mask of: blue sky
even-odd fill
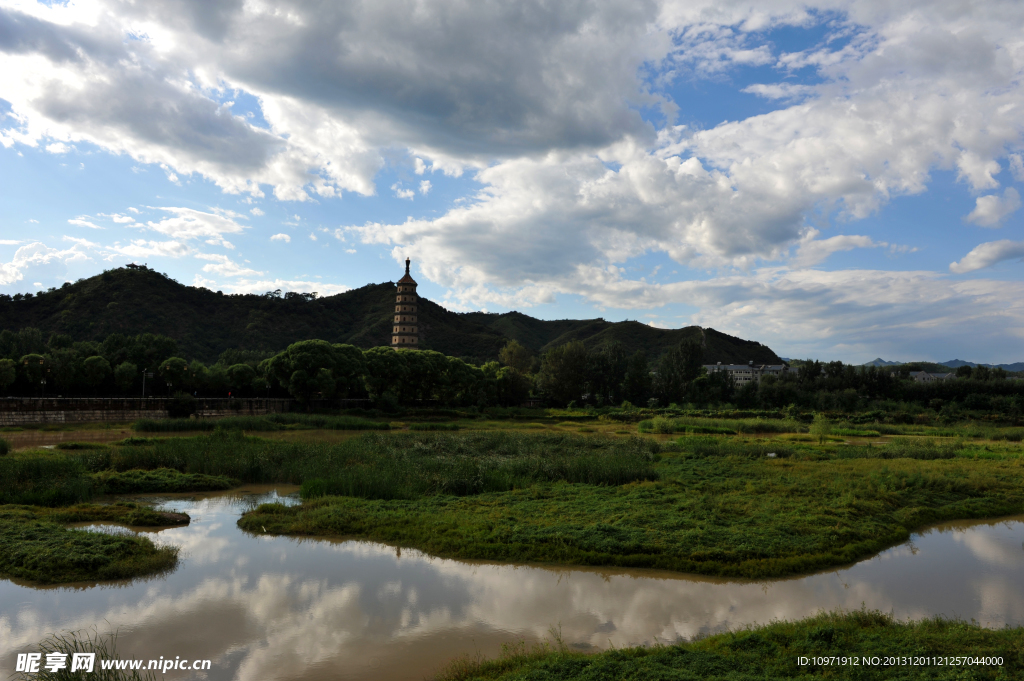
[[[206,1],[126,3],[96,0],[59,4],[0,0],[0,192],[0,293],[33,292],[131,262],[144,262],[186,284],[230,292],[317,291],[323,295],[400,277],[403,258],[411,257],[422,294],[454,310],[522,311],[541,318],[636,319],[665,329],[697,324],[767,343],[781,355],[861,362],[875,358],[1007,362],[1024,360],[1024,231],[1021,218],[1024,7],[1015,2],[854,2],[528,2],[505,5],[434,0],[339,3],[328,10],[305,0],[272,4]]]

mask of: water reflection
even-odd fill
[[[912,541],[847,569],[800,578],[762,582],[731,582],[651,572],[509,566],[436,559],[417,552],[364,542],[315,540],[246,535],[235,526],[239,512],[256,501],[279,500],[285,491],[249,490],[260,495],[218,494],[199,499],[167,499],[160,506],[189,513],[194,519],[189,527],[165,529],[150,537],[182,547],[182,565],[167,577],[84,589],[34,589],[0,581],[0,669],[13,670],[14,657],[54,631],[88,627],[119,628],[122,655],[145,659],[178,655],[214,660],[210,679],[421,679],[460,653],[495,655],[501,643],[516,639],[541,640],[552,626],[560,626],[564,641],[582,650],[670,640],[777,618],[797,619],[825,608],[877,608],[905,618],[939,614],[972,618],[990,627],[1024,623],[1024,517],[989,523],[951,523],[915,536]]]

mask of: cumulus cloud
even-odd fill
[[[113,253],[133,258],[141,258],[154,256],[163,257],[179,258],[188,255],[192,250],[185,244],[177,240],[161,241],[139,239],[132,240],[126,245],[116,244],[108,249]]]
[[[282,241],[286,243],[290,243],[291,239],[290,235],[283,233],[278,233],[271,236],[270,239],[272,241]]]
[[[1013,187],[1007,187],[1001,196],[994,194],[976,198],[976,208],[966,217],[967,221],[985,227],[999,227],[1007,217],[1018,210],[1021,206],[1020,194]]]
[[[234,277],[247,276],[257,276],[265,273],[238,264],[233,261],[226,255],[218,254],[197,253],[195,257],[202,260],[211,261],[202,267],[202,272],[217,274],[224,276]]]
[[[203,239],[210,243],[224,245],[230,248],[231,244],[223,236],[227,234],[241,234],[247,227],[237,222],[242,216],[232,211],[214,209],[210,212],[181,207],[159,207],[153,209],[172,214],[157,221],[149,221],[144,224],[145,228],[165,235],[173,239],[185,241],[193,239]]]
[[[259,208],[257,207],[253,207],[255,208],[250,209],[250,213],[257,217],[265,215],[265,212]]]
[[[419,183],[419,190],[422,195],[427,195],[432,188],[432,183],[428,180],[424,180]]]
[[[973,249],[959,261],[950,264],[950,270],[955,273],[966,273],[989,267],[1003,261],[1015,259],[1024,258],[1024,241],[999,240],[992,242],[983,243]]]
[[[317,292],[322,296],[339,294],[351,289],[345,285],[299,280],[271,279],[242,279],[234,282],[224,284],[223,289],[234,293],[261,293],[276,290],[312,293]]]
[[[408,189],[403,189],[400,183],[396,183],[391,186],[392,191],[394,192],[395,196],[401,199],[405,199],[412,200],[415,195],[415,191]]]
[[[31,272],[34,278],[41,278],[52,281],[63,277],[67,272],[67,266],[72,263],[91,259],[82,243],[75,243],[70,249],[58,249],[49,247],[40,242],[32,242],[18,248],[11,261],[6,263],[0,262],[0,285],[5,286],[22,281],[26,278],[26,273]]]
[[[69,219],[68,223],[76,226],[80,226],[99,230],[104,228],[97,225],[85,218],[88,216],[81,216],[74,219]]]

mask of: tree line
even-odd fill
[[[0,392],[10,396],[141,396],[167,396],[183,393],[204,397],[291,397],[305,403],[315,399],[368,398],[384,409],[426,403],[459,407],[517,406],[529,401],[546,406],[621,406],[624,402],[641,407],[689,406],[703,408],[731,405],[743,409],[777,409],[791,406],[818,411],[856,411],[884,401],[904,401],[935,409],[1018,410],[1024,406],[1024,381],[1008,381],[1002,369],[961,367],[956,380],[921,384],[909,379],[909,367],[857,367],[837,362],[806,361],[781,379],[771,376],[738,387],[725,372],[705,372],[701,345],[684,341],[652,363],[642,351],[629,355],[619,342],[592,349],[575,340],[537,356],[516,341],[507,342],[497,360],[477,365],[430,350],[365,349],[319,340],[300,341],[277,353],[240,350],[226,350],[213,365],[178,356],[177,342],[165,336],[111,334],[101,342],[76,341],[66,334],[53,334],[46,340],[37,328],[0,331]]]

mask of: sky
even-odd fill
[[[712,0],[371,0],[340,2],[305,0],[86,0],[67,2],[0,1],[0,293],[39,291],[135,261],[184,283],[230,293],[303,290],[328,295],[401,277],[407,256],[422,295],[454,311],[519,311],[544,319],[584,318],[633,319],[664,329],[699,325],[767,344],[781,356],[864,362],[872,359],[998,362],[1024,361],[1024,84],[1024,4],[1016,0],[823,0],[819,2]]]

